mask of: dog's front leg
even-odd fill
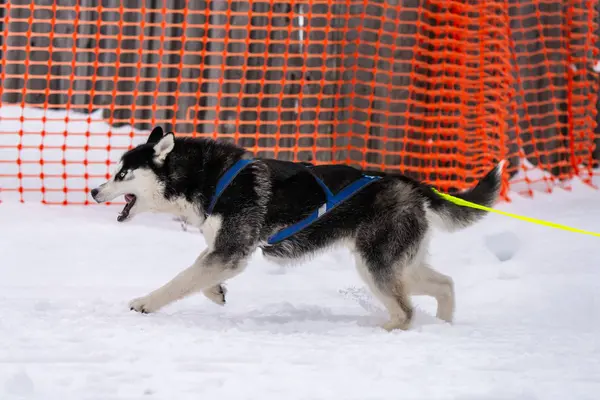
[[[255,206],[251,202],[244,207],[237,207],[225,217],[218,215],[209,217],[205,222],[206,227],[204,231],[208,247],[196,260],[193,265],[180,273],[169,282],[144,297],[133,300],[129,305],[132,310],[145,313],[151,313],[173,302],[198,292],[213,288],[242,272],[247,264],[249,258],[256,248],[258,242],[263,210]]]
[[[133,300],[130,304],[131,309],[139,312],[146,313],[154,312],[167,305],[199,291],[211,290],[220,286],[221,283],[241,273],[245,267],[247,262],[247,258],[237,254],[232,254],[217,250],[209,252],[198,257],[194,264],[174,277],[171,281],[147,295],[143,297]]]
[[[203,295],[216,304],[221,306],[225,305],[226,301],[226,297],[227,291],[226,287],[221,284],[218,284],[214,286],[203,290]]]
[[[220,283],[216,285],[203,290],[202,293],[211,301],[218,305],[225,305],[226,299],[227,289]],[[198,258],[204,257],[208,251],[208,249],[205,249]]]

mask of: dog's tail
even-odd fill
[[[473,224],[485,216],[487,211],[472,208],[455,204],[441,197],[436,193],[429,189],[428,197],[429,203],[427,210],[427,215],[434,226],[450,232],[464,228]],[[502,179],[502,173],[507,160],[504,160],[499,163],[479,181],[476,186],[468,190],[453,194],[453,196],[467,201],[488,207],[492,207],[496,202],[500,194]]]

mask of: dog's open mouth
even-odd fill
[[[130,211],[136,202],[137,199],[135,195],[131,194],[126,194],[124,197],[127,203],[124,207],[120,214],[118,215],[117,220],[118,222],[122,222],[126,220],[128,218]]]

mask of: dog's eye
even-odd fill
[[[121,171],[117,176],[117,178],[122,180],[123,179],[124,179],[126,175],[126,171]]]

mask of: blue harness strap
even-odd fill
[[[333,209],[338,205],[348,199],[366,186],[381,178],[377,176],[364,175],[359,179],[348,185],[334,196],[324,182],[313,174],[314,177],[324,190],[326,197],[326,202],[315,211],[305,218],[300,221],[281,230],[268,238],[268,244],[272,245],[282,241],[288,238],[308,226]]]
[[[254,161],[255,160],[249,159],[242,159],[238,161],[224,173],[218,181],[215,190],[214,194],[207,210],[207,214],[211,214],[219,198],[223,192],[231,183],[241,170]]]
[[[284,240],[310,225],[324,215],[368,185],[373,182],[381,178],[377,176],[364,175],[359,179],[346,186],[335,195],[330,190],[325,183],[307,168],[307,169],[322,188],[326,196],[326,202],[308,216],[300,221],[281,230],[268,238],[268,244],[275,244]],[[251,159],[243,159],[238,161],[224,173],[218,181],[215,190],[215,192],[207,209],[207,215],[211,214],[219,198],[223,192],[231,183],[241,170],[254,161]]]

